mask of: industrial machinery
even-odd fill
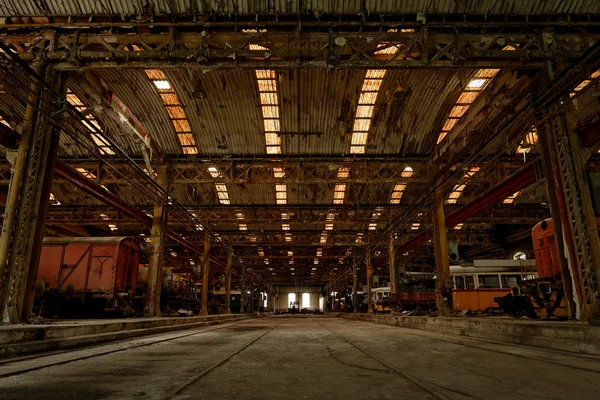
[[[532,231],[533,246],[536,256],[536,262],[538,273],[537,278],[524,280],[515,285],[509,294],[494,299],[507,314],[516,318],[526,315],[530,318],[553,317],[564,319],[568,318],[568,313],[558,255],[554,233],[552,219],[547,219],[535,225]]]
[[[134,291],[138,282],[138,270],[140,262],[140,247],[134,239],[125,237],[96,237],[92,238],[62,237],[58,238],[44,238],[35,290],[34,312],[44,316],[72,317],[114,315],[132,315],[135,308],[143,307],[143,299],[139,296],[135,296]]]

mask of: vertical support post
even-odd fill
[[[373,269],[371,262],[371,257],[369,244],[367,241],[365,260],[367,287],[368,314],[374,313],[373,306],[373,300],[371,290],[371,285]]]
[[[232,254],[234,249],[231,249],[232,251],[228,253],[225,275],[225,311],[227,314],[231,314],[231,307],[230,309],[231,303],[231,270],[233,258]]]
[[[240,286],[240,313],[245,313],[246,290],[246,268],[243,264],[241,267],[240,281],[241,279]]]
[[[597,316],[599,311],[598,296],[600,289],[600,280],[597,279],[600,273],[600,243],[588,184],[579,139],[574,132],[574,119],[565,104],[558,104],[550,110],[548,115],[538,127],[542,151],[544,172],[546,179],[559,256],[561,260],[561,270],[567,301],[571,300],[569,306],[570,318],[588,321]]]
[[[210,235],[205,232],[205,237],[203,253],[202,258],[202,281],[201,302],[201,306],[200,315],[204,316],[208,315],[208,298],[210,270],[210,252],[211,244]]]
[[[434,243],[435,249],[435,255],[437,270],[437,283],[439,316],[449,316],[453,311],[452,285],[451,280],[448,251],[447,234],[443,204],[443,197],[441,193],[436,193],[436,200],[433,212]]]
[[[358,269],[354,259],[356,257],[353,257],[353,312],[356,313],[358,312],[358,303],[359,299],[358,294]]]
[[[250,276],[250,290],[249,303],[250,313],[254,313],[254,303],[255,303],[254,299],[255,293],[254,295],[255,288],[254,275],[255,275],[253,270]]]
[[[16,323],[30,319],[33,300],[33,287],[36,279],[44,234],[47,210],[58,146],[60,132],[46,115],[54,113],[58,116],[63,105],[50,90],[43,90],[38,82],[32,82],[31,87],[30,102],[26,109],[22,133],[11,180],[0,246],[0,321]],[[36,61],[34,65],[36,72],[52,85],[53,89],[61,95],[65,94],[68,75],[45,67],[42,62]]]
[[[146,296],[144,315],[146,317],[153,317],[160,316],[160,296],[162,283],[161,279],[164,256],[164,244],[165,234],[167,227],[167,208],[168,196],[164,195],[160,202],[154,203],[153,220],[153,224],[151,230],[151,248],[149,260],[148,277],[148,292]],[[157,177],[157,183],[168,192],[169,172],[167,165],[156,167]]]
[[[388,253],[389,275],[390,290],[392,294],[397,293],[397,282],[395,256],[394,236],[394,232],[390,231],[388,239]]]

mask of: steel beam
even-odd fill
[[[33,53],[40,52],[59,70],[83,70],[91,68],[191,68],[195,69],[262,68],[381,68],[543,68],[543,62],[559,55],[568,59],[578,58],[598,37],[593,33],[582,33],[575,30],[553,34],[552,48],[543,48],[541,35],[534,33],[524,33],[521,29],[499,33],[474,33],[457,29],[427,29],[416,32],[372,32],[368,34],[351,32],[274,32],[225,32],[208,28],[199,33],[172,29],[162,32],[155,26],[152,33],[130,33],[81,31],[69,32],[46,30],[40,33],[14,34],[0,38],[18,52],[23,60],[33,60]],[[397,48],[396,54],[379,54],[378,49],[392,45]],[[44,45],[48,40],[53,46]],[[515,50],[507,50],[507,45]]]

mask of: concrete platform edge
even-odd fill
[[[600,328],[582,324],[565,323],[561,325],[553,323],[548,323],[502,320],[491,320],[460,318],[428,317],[407,317],[383,315],[355,314],[343,314],[337,314],[343,318],[399,327],[468,337],[512,344],[523,345],[582,354],[600,355]]]
[[[139,337],[162,333],[240,321],[257,317],[257,314],[230,314],[216,316],[184,318],[155,318],[152,322],[139,320],[132,323],[114,323],[82,325],[50,326],[54,329],[49,329],[50,334],[44,335],[41,339],[9,343],[0,345],[0,359],[22,355],[54,350],[62,350],[95,345],[102,343]],[[13,327],[13,331],[19,331],[19,327]],[[121,329],[114,329],[120,325]]]

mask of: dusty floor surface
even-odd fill
[[[78,350],[56,353],[0,363],[0,399],[168,399],[496,399],[600,399],[600,358],[488,342],[479,340],[326,317],[289,317],[263,318],[152,336]]]

